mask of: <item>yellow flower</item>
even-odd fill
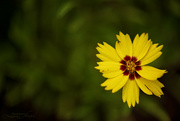
[[[115,49],[107,43],[103,42],[103,45],[98,43],[98,47],[96,48],[99,52],[100,53],[95,55],[103,61],[101,62],[97,62],[98,66],[94,68],[98,69],[107,80],[103,83],[100,85],[106,87],[105,90],[112,90],[112,94],[116,92],[122,88],[122,98],[123,102],[127,102],[127,103],[130,109],[131,105],[134,107],[135,103],[139,104],[139,88],[145,93],[149,95],[153,94],[159,97],[164,94],[163,93],[161,89],[161,88],[165,86],[160,82],[157,79],[161,77],[165,72],[166,74],[166,70],[162,70],[149,66],[145,65],[150,63],[156,59],[162,54],[161,50],[163,47],[163,45],[158,46],[158,44],[153,44],[151,40],[149,39],[148,41],[148,34],[143,33],[140,36],[137,34],[134,39],[133,44],[128,34],[124,35],[121,31],[118,36],[117,34],[116,36],[119,41],[116,42]]]

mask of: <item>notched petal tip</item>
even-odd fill
[[[139,100],[137,101],[136,99],[136,103],[139,104]]]
[[[121,41],[120,38],[120,36],[116,34],[116,38],[120,41]]]
[[[99,66],[95,66],[94,68],[99,70],[100,69]]]
[[[135,103],[134,104],[133,102],[132,107],[135,107]]]
[[[97,43],[99,47],[103,45],[101,43]]]
[[[131,108],[131,103],[128,103],[128,107]]]
[[[103,42],[104,46],[110,45],[105,42]]]
[[[140,36],[140,37],[145,36],[145,33],[142,33]]]
[[[161,95],[165,95],[164,94],[162,91]]]
[[[136,34],[135,38],[140,36],[139,35],[139,34]]]
[[[120,31],[119,30],[119,35],[116,34],[117,39],[120,41],[122,39],[119,39],[123,36],[126,36]],[[127,34],[126,34],[126,35],[130,36]]]
[[[107,87],[109,86],[107,86],[106,85],[105,90],[110,90],[112,89]]]
[[[99,57],[100,54],[96,54],[96,57],[100,58]]]
[[[104,82],[99,85],[103,87],[107,86],[106,80],[105,82]]]
[[[101,48],[99,46],[98,45],[96,48],[96,49],[99,53]]]
[[[98,66],[101,62],[97,62]]]
[[[124,35],[120,30],[119,33],[120,37],[122,35]]]
[[[160,98],[161,98],[161,95],[155,95]]]
[[[159,78],[162,77],[165,73],[169,73],[168,72],[167,70],[161,70],[163,73]]]
[[[165,45],[161,45],[157,48],[161,48],[158,50],[161,50],[164,46]]]
[[[114,93],[118,91],[119,90],[115,91],[112,89],[112,93]]]

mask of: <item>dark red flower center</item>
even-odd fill
[[[139,60],[138,62],[136,57],[125,56],[124,58],[125,59],[119,62],[122,64],[120,67],[121,70],[125,72],[122,73],[126,76],[130,75],[129,76],[129,79],[132,80],[136,79],[135,78],[135,77],[138,78],[142,77],[135,71],[138,71],[142,69],[140,65],[141,64]]]

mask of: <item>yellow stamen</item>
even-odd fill
[[[126,69],[131,73],[133,73],[135,70],[136,64],[132,61],[127,61],[126,64]]]

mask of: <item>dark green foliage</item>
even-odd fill
[[[31,111],[37,120],[84,121],[106,121],[145,120],[155,120],[159,121],[178,120],[178,111],[180,107],[180,95],[179,91],[180,85],[180,55],[179,57],[180,50],[179,46],[180,42],[180,2],[176,0],[171,0],[160,1],[154,0],[150,1],[146,0],[91,0],[87,1],[81,0],[21,0],[14,2],[7,0],[0,9],[5,12],[1,15],[0,54],[0,95],[2,99],[0,113],[9,115],[13,112],[26,112]],[[149,37],[155,43],[164,44],[161,57],[154,62],[150,64],[158,68],[167,69],[168,73],[163,76],[160,80],[165,86],[163,90],[165,95],[160,98],[154,96],[150,96],[140,93],[140,103],[134,108],[129,109],[126,103],[122,103],[121,90],[113,95],[110,91],[106,91],[99,85],[105,80],[98,71],[94,69],[98,60],[95,55],[97,43],[107,42],[114,47],[116,39],[116,35],[121,31],[130,34],[132,40],[136,34],[149,33]],[[11,6],[10,10],[7,9]]]

